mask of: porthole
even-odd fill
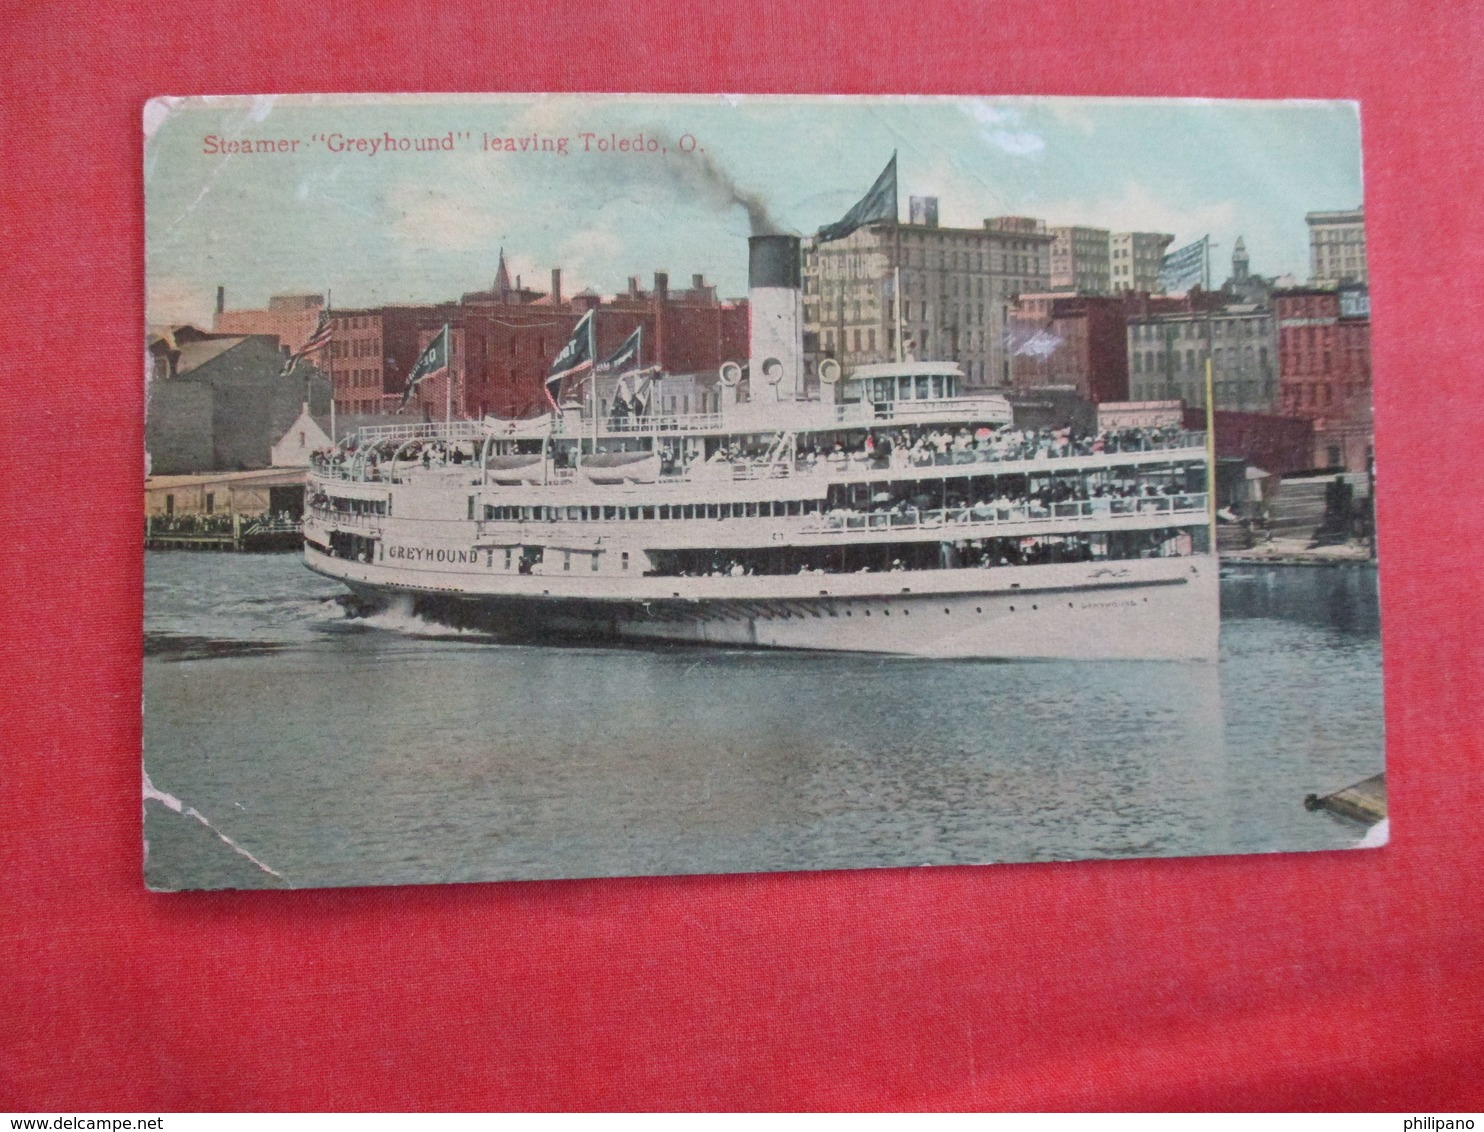
[[[1034,610],[1038,610],[1038,605],[1033,603],[1032,608]]]
[[[950,611],[949,607],[944,607],[943,611],[945,615],[949,615]]]
[[[864,615],[867,617],[871,616],[871,611],[868,609],[864,611]]]
[[[980,614],[984,613],[982,607],[976,607],[976,613]]]
[[[1008,607],[1010,612],[1014,612],[1016,608],[1012,605]]]

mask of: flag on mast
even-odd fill
[[[1161,265],[1159,280],[1162,290],[1167,293],[1187,292],[1204,281],[1209,239],[1208,235],[1163,257]]]
[[[409,373],[405,383],[399,410],[407,405],[417,385],[426,378],[447,370],[449,365],[449,324],[445,323],[419,357]]]
[[[288,377],[303,358],[323,348],[332,340],[333,332],[329,308],[324,308],[320,312],[316,328],[298,351],[290,355],[280,373],[279,377]]]
[[[894,150],[891,159],[863,198],[859,201],[836,223],[823,226],[818,231],[817,239],[820,243],[844,238],[866,224],[887,221],[896,223],[898,215],[897,174],[897,156]]]
[[[598,364],[598,373],[624,373],[639,366],[642,350],[642,323],[625,340],[615,352]]]
[[[583,316],[574,329],[571,337],[551,365],[545,383],[547,394],[555,405],[564,381],[568,377],[594,369],[593,313],[590,309]]]

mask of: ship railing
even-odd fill
[[[952,449],[932,453],[915,452],[904,464],[883,463],[861,451],[817,456],[812,462],[806,457],[767,460],[745,459],[726,462],[695,462],[682,471],[660,475],[659,482],[678,483],[729,478],[734,481],[756,481],[808,476],[847,479],[870,473],[890,473],[933,467],[998,465],[1016,463],[1052,466],[1069,461],[1148,452],[1204,450],[1205,433],[1189,432],[1107,447],[1097,451],[1058,451],[1042,447],[1036,450]],[[317,465],[314,470],[319,476],[347,479],[379,479],[374,466],[363,474],[355,474],[349,462],[336,466]],[[549,469],[546,482],[551,485],[571,483],[577,475],[571,468]]]
[[[732,480],[737,481],[753,481],[790,478],[794,472],[790,462],[782,460],[772,461],[751,461],[735,462],[731,463]]]
[[[1099,499],[1042,504],[1021,502],[941,508],[917,511],[833,512],[803,524],[799,530],[805,534],[839,533],[845,534],[906,528],[927,529],[951,528],[966,533],[983,528],[1041,523],[1049,525],[1077,519],[1108,516],[1155,515],[1202,515],[1208,506],[1206,493],[1184,493],[1176,496]]]
[[[722,413],[703,413],[687,414],[661,413],[637,417],[610,418],[605,424],[603,431],[610,433],[637,433],[644,434],[708,430],[723,427]]]
[[[968,449],[953,448],[942,451],[915,450],[904,463],[883,463],[859,451],[843,455],[817,457],[812,464],[805,457],[795,460],[797,470],[802,473],[840,477],[855,476],[864,471],[892,471],[918,468],[984,464],[1023,463],[1053,463],[1068,460],[1159,451],[1201,449],[1204,445],[1204,433],[1183,433],[1169,438],[1157,439],[1141,445],[1130,444],[1122,447],[1110,447],[1093,451],[1059,450],[1043,447],[1032,450]]]
[[[379,530],[384,524],[385,516],[370,513],[345,511],[321,505],[317,505],[311,508],[311,512],[315,519],[323,523],[332,524],[339,528],[353,528],[359,530]]]
[[[1010,423],[1012,409],[1002,397],[959,397],[951,398],[896,400],[889,402],[864,401],[836,405],[836,420],[842,423],[885,421],[908,421],[917,418],[941,415],[961,419],[989,422]]]

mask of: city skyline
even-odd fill
[[[527,285],[543,289],[551,267],[563,269],[565,291],[620,292],[629,276],[663,269],[680,278],[702,272],[724,297],[746,294],[746,237],[754,224],[807,234],[843,215],[897,151],[901,217],[909,195],[937,196],[944,227],[979,227],[988,215],[1029,215],[1056,224],[1171,233],[1180,245],[1211,235],[1213,283],[1220,283],[1236,237],[1243,236],[1255,272],[1308,275],[1307,212],[1362,204],[1358,108],[1353,103],[1051,98],[781,98],[750,96],[466,96],[436,95],[156,99],[146,107],[147,317],[157,324],[209,320],[217,286],[225,286],[232,307],[262,306],[271,294],[333,290],[337,308],[435,302],[490,285],[500,248]],[[454,150],[388,152],[376,143],[386,137],[442,137]],[[598,151],[604,140],[641,140],[642,153]],[[273,152],[240,152],[241,142],[268,143]]]

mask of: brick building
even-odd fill
[[[1073,388],[1087,402],[1126,401],[1129,396],[1128,352],[1125,347],[1126,305],[1124,299],[1105,296],[1052,294],[1022,295],[1010,310],[1008,337],[1012,386],[1022,394],[1048,386]]]
[[[1009,384],[1008,355],[1003,344],[1010,306],[1019,294],[1046,292],[1050,283],[1050,250],[1053,239],[1042,221],[1023,217],[990,218],[979,228],[943,228],[936,225],[936,209],[922,208],[916,212],[922,223],[869,223],[840,240],[806,243],[803,253],[803,299],[806,366],[812,368],[822,357],[835,357],[848,372],[858,365],[896,360],[899,313],[905,352],[919,359],[959,362],[968,388],[1002,387]],[[900,271],[900,312],[894,292],[896,272]]]
[[[1313,467],[1336,467],[1357,473],[1368,469],[1373,443],[1369,302],[1364,287],[1306,287],[1275,291],[1274,308],[1277,323],[1281,413],[1310,420],[1315,430]]]
[[[1250,413],[1218,409],[1214,415],[1217,458],[1222,459],[1242,458],[1249,465],[1280,476],[1311,469],[1314,437],[1311,421],[1265,413]],[[1186,408],[1183,413],[1183,426],[1190,431],[1204,431],[1206,425],[1204,408]]]
[[[325,296],[320,294],[292,294],[271,296],[265,309],[226,310],[225,305],[225,288],[217,287],[213,333],[233,335],[272,335],[289,351],[298,351],[317,327],[320,313],[325,306]]]

